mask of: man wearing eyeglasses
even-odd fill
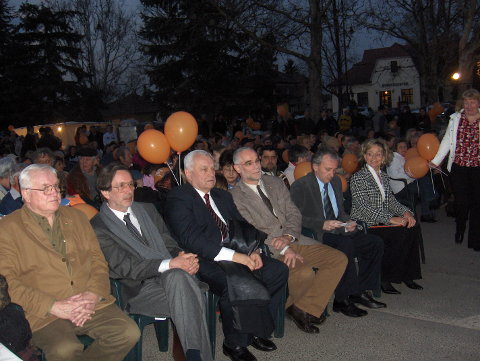
[[[104,167],[99,174],[97,181],[97,187],[104,201],[99,212],[91,221],[110,268],[110,274],[121,282],[127,310],[132,313],[141,314],[153,317],[170,317],[175,326],[186,357],[186,361],[211,361],[212,358],[205,316],[204,296],[200,288],[201,284],[195,276],[199,267],[197,256],[183,251],[172,237],[160,215],[151,203],[134,202],[134,184],[130,171],[125,165],[115,162]]]
[[[0,271],[7,279],[12,300],[23,307],[33,332],[32,343],[44,351],[47,360],[76,360],[121,361],[139,338],[140,334],[137,326],[127,315],[114,304],[114,299],[110,294],[108,267],[92,227],[83,213],[70,207],[60,207],[60,191],[56,171],[47,164],[32,164],[21,172],[19,179],[24,206],[0,221]],[[76,336],[86,334],[93,338],[94,342],[86,349]]]

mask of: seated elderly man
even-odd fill
[[[177,244],[170,234],[160,215],[152,204],[135,202],[133,197],[134,183],[129,169],[122,164],[114,162],[102,169],[97,180],[97,186],[104,200],[99,213],[91,221],[109,265],[112,277],[120,279],[129,311],[154,317],[171,317],[180,338],[187,361],[208,361],[212,360],[205,315],[204,296],[198,286],[199,282],[194,276],[198,270],[198,260],[196,255],[184,252]]]
[[[6,276],[12,301],[22,306],[33,331],[32,344],[42,349],[49,361],[60,360],[68,361],[76,360],[121,361],[139,339],[140,333],[135,323],[121,310],[114,303],[114,299],[110,294],[108,267],[93,230],[84,214],[77,210],[69,207],[60,207],[60,195],[56,171],[48,165],[34,164],[24,169],[19,178],[24,206],[0,221],[1,232],[0,237],[0,273]],[[88,335],[95,340],[85,351],[83,345],[76,337],[82,334]]]
[[[234,204],[231,195],[222,189],[215,188],[215,170],[213,156],[204,150],[196,150],[189,153],[184,160],[187,183],[173,189],[168,193],[166,205],[166,220],[179,242],[186,250],[198,254],[200,267],[198,274],[201,280],[209,284],[210,290],[220,297],[219,304],[222,320],[223,331],[225,338],[223,345],[223,353],[234,361],[256,361],[255,356],[246,348],[250,345],[261,351],[272,351],[277,348],[269,338],[273,330],[273,314],[279,306],[281,293],[288,276],[288,270],[286,266],[274,259],[265,257],[255,251],[249,255],[235,251],[222,244],[229,239],[229,231],[228,220],[244,221]],[[238,268],[244,271],[240,278],[234,278],[234,281],[241,279],[243,288],[239,290],[231,282],[226,269]],[[237,293],[237,297],[231,297],[231,286]],[[237,263],[247,267],[236,267]],[[257,295],[252,290],[258,291]]]
[[[302,331],[309,333],[318,333],[319,329],[313,324],[322,324],[325,320],[323,312],[344,272],[346,264],[345,255],[338,251],[323,245],[312,239],[301,235],[301,214],[290,199],[290,195],[284,183],[280,178],[262,174],[258,157],[253,149],[244,147],[237,150],[234,155],[235,168],[241,176],[241,181],[231,192],[235,203],[241,215],[249,222],[268,235],[267,242],[275,253],[290,269],[289,280],[289,298],[287,302],[287,314]]]
[[[19,180],[19,176],[21,172],[26,166],[25,164],[22,163],[13,165],[12,173],[10,177],[11,188],[5,196],[0,202],[0,215],[7,215],[18,209],[19,209],[23,206],[23,202],[21,198]]]
[[[379,308],[386,307],[386,305],[374,299],[368,291],[379,288],[381,265],[384,247],[382,239],[377,236],[356,231],[357,224],[350,219],[343,206],[343,198],[340,180],[335,174],[340,158],[336,152],[329,150],[319,150],[312,159],[313,171],[295,182],[290,191],[292,199],[302,214],[302,225],[314,231],[321,242],[346,254],[348,258],[348,265],[344,276],[336,290],[333,308],[334,312],[341,312],[349,316],[359,316],[366,315],[367,311],[357,308],[354,304],[359,304],[369,308]],[[355,257],[358,261],[358,275],[355,263]]]

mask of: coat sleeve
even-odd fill
[[[325,220],[322,214],[314,214],[310,211],[312,208],[312,201],[314,201],[313,195],[309,191],[307,186],[305,182],[299,181],[295,181],[292,185],[290,189],[290,193],[292,201],[297,206],[300,211],[302,215],[302,225],[307,228],[314,230],[319,238],[321,239],[323,232],[323,227]]]
[[[276,183],[275,185],[276,191],[276,196],[280,205],[283,205],[284,209],[282,210],[284,213],[286,221],[284,225],[284,234],[289,234],[297,238],[299,238],[301,234],[302,219],[302,215],[297,207],[292,200],[290,193],[285,185],[281,179],[277,177],[273,179]],[[296,183],[294,182],[292,185]]]
[[[108,230],[99,217],[97,217],[91,220],[102,250],[108,262],[111,272],[112,278],[121,279],[142,280],[156,276],[159,274],[158,270],[162,260],[155,259],[147,260],[136,255],[130,250],[125,249],[122,245],[115,241],[116,236]]]
[[[431,162],[437,166],[441,164],[445,157],[450,151],[450,145],[452,141],[451,137],[456,135],[453,130],[455,123],[458,119],[459,113],[455,113],[451,115],[449,123],[447,129],[443,138],[440,144],[439,149],[434,157]]]

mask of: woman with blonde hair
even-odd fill
[[[409,288],[419,290],[423,288],[413,280],[421,279],[421,271],[419,253],[419,239],[422,235],[411,210],[397,201],[392,192],[387,173],[382,169],[392,161],[392,153],[385,141],[381,139],[370,139],[363,143],[361,152],[363,167],[351,176],[350,185],[352,200],[351,219],[364,222],[369,227],[368,232],[377,235],[383,239],[385,247],[382,263],[382,274],[381,283],[383,293],[400,294],[400,292],[393,287],[392,283],[404,283]]]
[[[432,167],[438,167],[449,153],[447,166],[450,176],[455,202],[456,231],[455,236],[455,243],[460,244],[463,240],[467,220],[470,219],[468,237],[468,247],[480,252],[480,224],[478,220],[480,216],[480,190],[478,186],[480,182],[480,131],[479,127],[480,113],[480,92],[475,89],[469,89],[464,92],[460,103],[463,108],[452,114],[444,137],[437,153],[431,162]]]

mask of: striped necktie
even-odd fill
[[[211,205],[209,197],[209,194],[205,194],[204,197],[206,206],[211,215],[215,221],[221,233],[222,239],[223,240],[227,238],[228,236],[228,231],[227,226],[214,211]]]

